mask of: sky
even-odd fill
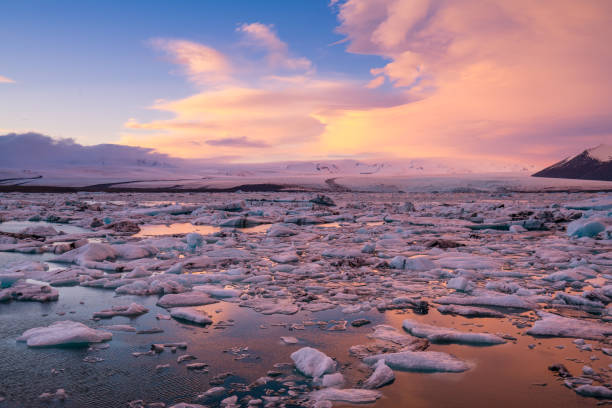
[[[0,133],[36,132],[58,138],[70,138],[83,145],[118,144],[149,148],[171,156],[235,162],[253,162],[345,158],[370,160],[433,157],[514,162],[543,166],[602,143],[612,143],[612,46],[612,2],[608,0],[338,0],[128,1],[0,1]]]

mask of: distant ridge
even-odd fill
[[[567,158],[540,171],[531,176],[535,177],[563,178],[574,179],[593,180],[612,181],[612,146],[603,144],[594,148],[588,149],[573,157]]]

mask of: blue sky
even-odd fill
[[[239,24],[257,22],[274,25],[279,37],[290,45],[291,53],[311,59],[319,74],[334,77],[343,76],[368,79],[370,67],[383,64],[381,57],[345,53],[345,44],[330,45],[344,37],[334,32],[338,20],[327,0],[263,1],[235,0],[231,1],[66,1],[2,1],[0,7],[0,74],[16,82],[0,87],[0,130],[37,131],[57,137],[72,137],[85,144],[117,141],[124,122],[131,117],[147,120],[165,115],[145,109],[158,98],[172,99],[188,96],[194,87],[177,74],[174,66],[148,44],[151,38],[177,38],[204,43],[231,54],[240,38],[235,29]]]
[[[152,148],[163,153],[184,157],[248,161],[296,160],[331,157],[378,158],[454,157],[473,160],[487,159],[545,165],[612,139],[612,78],[608,72],[611,65],[612,0],[536,0],[450,0],[339,0],[278,0],[186,1],[0,0],[0,133],[33,131],[59,138],[70,137],[83,144],[112,143]]]

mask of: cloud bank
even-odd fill
[[[21,134],[12,133],[0,136],[0,168],[19,168],[40,169],[57,168],[75,166],[94,166],[99,167],[128,166],[173,167],[178,162],[165,154],[158,153],[149,148],[136,147],[113,144],[102,144],[91,146],[84,146],[77,143],[72,139],[56,139],[37,133],[25,133]]]
[[[338,155],[358,157],[364,153],[387,157],[455,157],[477,161],[482,159],[515,160],[542,165],[612,138],[612,121],[608,110],[612,103],[612,48],[608,45],[612,34],[612,2],[605,0],[576,1],[572,0],[489,0],[349,0],[330,3],[338,18],[337,32],[346,38],[338,46],[346,46],[349,53],[380,56],[386,61],[371,68],[372,80],[362,81],[326,77],[317,73],[315,64],[307,58],[292,54],[289,45],[281,39],[273,26],[257,22],[240,24],[236,30],[241,39],[236,48],[244,53],[229,55],[204,44],[186,40],[160,39],[152,41],[153,47],[166,55],[198,90],[186,99],[157,101],[150,108],[172,118],[149,121],[127,120],[121,143],[149,146],[182,157],[230,156],[240,161],[296,160]]]
[[[136,146],[145,145],[180,157],[199,158],[230,156],[239,161],[266,161],[308,158],[327,154],[318,146],[331,118],[355,110],[367,110],[402,105],[412,98],[401,90],[384,91],[367,87],[367,82],[344,79],[331,79],[317,74],[312,62],[305,57],[293,56],[288,45],[280,39],[272,26],[256,22],[239,25],[236,31],[241,38],[237,48],[244,50],[244,55],[229,56],[206,45],[186,40],[156,39],[151,42],[154,48],[164,53],[199,90],[194,95],[178,100],[160,100],[152,105],[151,109],[170,114],[173,118],[144,122],[134,118],[126,122],[121,142]],[[207,146],[199,150],[193,146]]]
[[[527,157],[535,161],[562,156],[612,138],[612,122],[608,111],[612,98],[612,78],[609,74],[612,56],[609,40],[612,36],[612,3],[605,0],[579,2],[568,0],[529,1],[429,0],[349,0],[337,6],[340,25],[337,30],[347,38],[349,52],[384,56],[390,60],[386,65],[372,68],[373,86],[388,81],[396,87],[406,87],[414,94],[422,95],[418,102],[393,109],[362,115],[352,126],[367,132],[374,128],[368,124],[382,124],[384,138],[390,144],[401,145],[400,140],[405,137],[404,149],[421,150],[426,146],[451,155],[466,155]],[[402,133],[393,130],[402,127]]]

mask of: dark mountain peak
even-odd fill
[[[563,178],[575,179],[594,180],[612,181],[612,146],[603,144],[593,148],[588,149],[573,157],[567,158],[544,169],[532,175],[535,177]]]

